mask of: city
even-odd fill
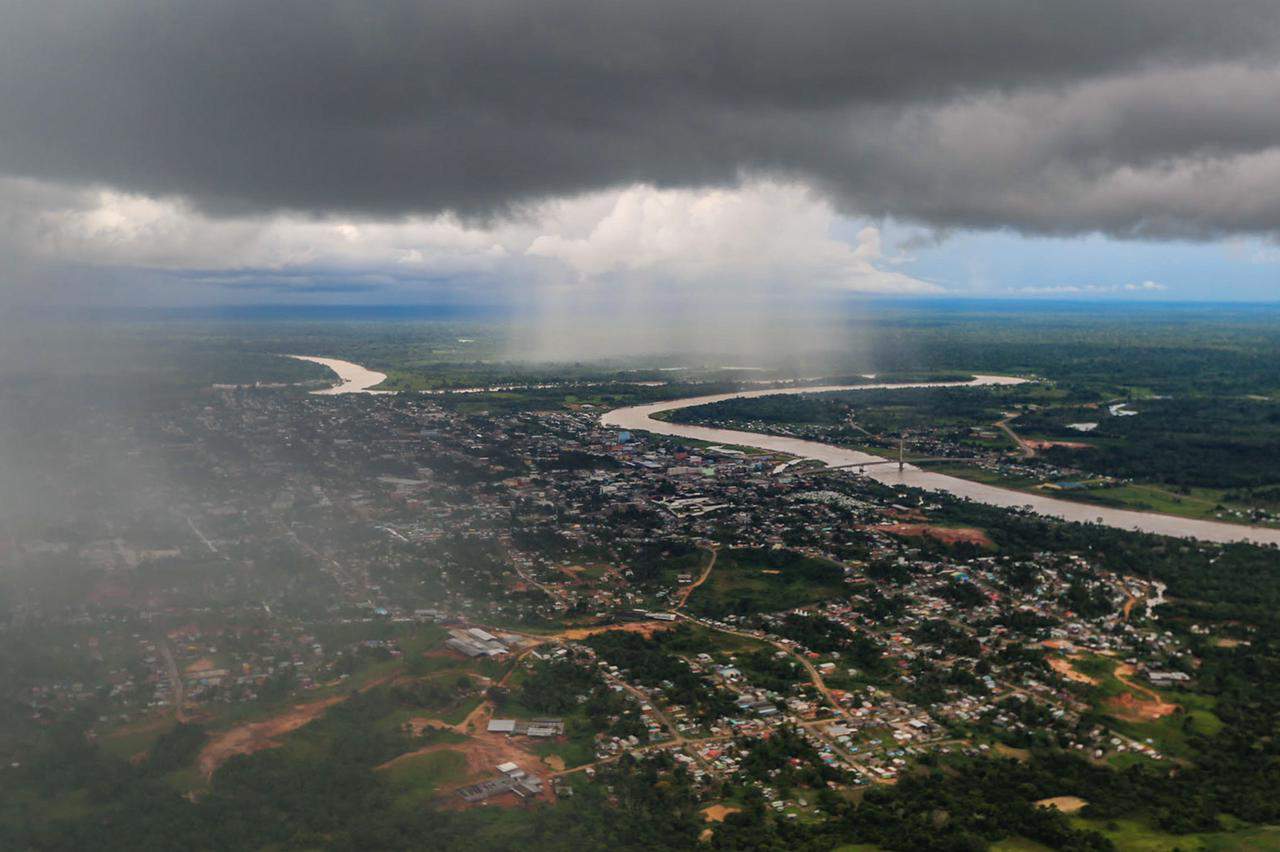
[[[216,0],[0,0],[0,851],[93,852],[1227,852],[1280,850],[1280,3],[1275,0],[697,0]]]
[[[1223,721],[1193,697],[1201,644],[1248,645],[1247,628],[1161,620],[1167,583],[1042,535],[1043,518],[988,509],[939,493],[884,485],[855,470],[815,466],[782,454],[607,428],[594,404],[499,414],[475,409],[468,396],[320,396],[273,388],[214,387],[127,430],[107,420],[76,426],[111,439],[110,454],[150,459],[146,483],[125,512],[74,516],[38,537],[6,539],[4,555],[31,583],[17,587],[8,635],[65,661],[54,676],[30,676],[18,697],[29,725],[93,710],[87,736],[111,754],[146,763],[173,751],[169,784],[197,798],[228,760],[279,747],[337,707],[360,702],[387,736],[386,757],[370,767],[410,797],[450,810],[553,803],[601,780],[618,761],[655,763],[659,775],[679,773],[707,820],[706,834],[753,799],[788,820],[819,821],[860,792],[951,761],[1030,758],[1031,748],[1064,751],[1098,767],[1179,765],[1191,754],[1188,738],[1218,734]],[[38,584],[52,564],[76,564],[84,585],[74,603]],[[1182,548],[1211,563],[1232,550],[1224,545],[1187,543]],[[1045,795],[1042,802],[1072,814],[1089,803],[1079,797]]]

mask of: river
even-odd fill
[[[908,464],[903,471],[880,456],[803,439],[673,423],[652,419],[654,414],[731,399],[754,398],[783,393],[811,393],[879,389],[1013,385],[1026,380],[1004,376],[980,375],[968,382],[877,384],[753,390],[680,399],[615,409],[603,415],[600,421],[606,427],[764,449],[822,462],[828,466],[855,465],[882,462],[865,468],[865,475],[887,485],[901,485],[940,491],[992,505],[1011,508],[1026,507],[1039,514],[1077,522],[1095,522],[1122,529],[1219,542],[1280,543],[1280,529],[1275,529],[1184,518],[1164,514],[1100,507],[1011,490],[924,470]]]
[[[351,393],[365,393],[372,394],[393,393],[393,391],[379,391],[370,389],[383,382],[387,378],[386,374],[370,370],[360,365],[347,361],[324,357],[300,355],[288,355],[284,357],[320,364],[332,370],[339,377],[339,384],[332,387],[311,391],[315,395],[331,395]]]
[[[288,355],[284,357],[316,363],[329,368],[339,376],[340,384],[310,392],[319,395],[331,395],[352,393],[389,394],[398,392],[393,390],[377,390],[371,389],[386,380],[386,374],[370,370],[358,364],[344,360],[315,356]],[[591,386],[592,382],[552,382],[532,384],[526,383],[483,386],[424,389],[414,392],[427,395],[472,394]],[[667,383],[658,381],[623,381],[616,383],[646,387],[660,386]]]

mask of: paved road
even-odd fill
[[[1035,449],[1023,439],[1013,431],[1009,424],[1015,417],[1011,416],[1003,419],[994,424],[998,428],[1003,431],[1010,440],[1017,446],[1024,458],[1029,459],[1034,458],[1036,454]]]

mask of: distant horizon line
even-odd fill
[[[261,303],[175,306],[138,305],[40,306],[18,307],[15,313],[36,318],[73,319],[224,319],[351,318],[355,319],[404,318],[470,319],[519,315],[537,307],[526,303],[445,302],[391,303],[366,304],[329,303],[325,304]],[[922,310],[976,307],[1023,311],[1056,310],[1071,313],[1087,310],[1130,311],[1146,313],[1163,311],[1176,312],[1198,309],[1280,309],[1280,298],[1269,300],[1228,299],[1211,300],[1092,298],[1048,298],[976,295],[927,297],[895,295],[865,296],[823,304],[821,308],[828,313],[833,306],[853,308],[860,305],[873,304]]]

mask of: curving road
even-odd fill
[[[1010,385],[1024,383],[1025,379],[1005,376],[979,375],[969,382],[871,384],[740,391],[659,402],[616,409],[603,415],[600,421],[606,427],[756,448],[818,461],[832,467],[877,463],[865,469],[865,475],[887,485],[901,485],[946,492],[981,503],[1010,508],[1028,507],[1038,514],[1078,522],[1094,522],[1122,529],[1217,542],[1247,541],[1262,544],[1280,544],[1280,529],[1222,523],[1154,513],[1100,507],[1006,489],[920,469],[909,464],[900,472],[895,464],[884,464],[884,458],[863,452],[802,439],[673,423],[652,419],[655,414],[732,399],[752,398],[789,393],[816,393],[853,390]]]

